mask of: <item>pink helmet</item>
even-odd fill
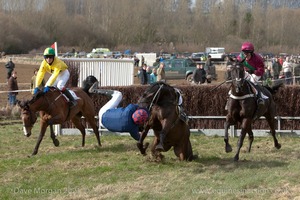
[[[254,47],[252,43],[249,42],[245,42],[242,44],[241,51],[252,52],[254,51]]]
[[[132,114],[132,118],[134,122],[134,123],[139,125],[143,124],[147,121],[148,117],[148,112],[144,109],[138,109]]]

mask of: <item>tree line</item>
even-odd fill
[[[191,52],[204,51],[205,47],[212,46],[225,47],[227,51],[239,51],[242,41],[252,41],[258,51],[278,53],[282,52],[298,54],[300,49],[298,21],[300,14],[300,8],[276,7],[270,4],[266,4],[267,0],[256,1],[250,6],[244,2],[236,3],[236,0],[227,0],[217,4],[213,1],[199,0],[182,0],[178,1],[170,0],[92,0],[0,0],[0,50],[9,54],[24,53],[39,51],[57,41],[61,52],[73,48],[77,50],[91,51],[94,47],[106,47],[121,50],[130,49],[141,52],[153,51],[182,52],[187,51]]]

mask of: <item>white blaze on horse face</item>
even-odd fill
[[[23,132],[25,136],[29,135],[29,134],[25,126],[23,126]]]

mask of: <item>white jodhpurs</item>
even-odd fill
[[[58,77],[57,77],[55,82],[54,82],[53,86],[57,87],[60,90],[62,90],[65,86],[68,80],[69,80],[70,74],[68,70],[68,69],[65,70],[59,73]],[[48,78],[51,79],[51,78],[52,77]]]
[[[102,117],[103,115],[108,109],[117,108],[117,107],[121,101],[122,99],[122,93],[120,91],[116,91],[116,89],[112,95],[112,98],[100,109],[98,114],[99,120],[99,126],[100,126],[104,127],[102,123]]]
[[[249,81],[250,81],[256,85],[258,84],[256,83],[260,80],[261,76],[258,76],[254,74],[251,74],[246,71],[245,70],[245,74],[244,78]]]

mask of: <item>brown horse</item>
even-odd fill
[[[139,100],[137,104],[141,107],[147,108],[150,112],[150,116],[144,127],[139,141],[137,145],[141,153],[145,155],[145,153],[147,146],[143,146],[143,142],[150,128],[152,128],[155,136],[153,142],[151,149],[151,153],[157,160],[161,160],[163,156],[160,149],[157,148],[158,145],[163,138],[163,151],[168,151],[172,147],[174,148],[174,152],[177,157],[181,160],[186,160],[190,161],[194,158],[190,141],[190,132],[188,124],[184,121],[180,119],[180,114],[178,106],[178,94],[174,88],[165,83],[161,82],[157,82],[151,86],[147,89]]]
[[[248,152],[250,152],[252,144],[254,138],[252,130],[252,124],[255,120],[254,119],[257,111],[257,99],[256,95],[253,91],[253,85],[243,78],[245,73],[243,64],[234,60],[230,71],[232,80],[231,85],[230,95],[228,101],[228,112],[226,117],[225,128],[225,135],[224,139],[226,152],[231,152],[232,148],[229,142],[228,134],[228,130],[231,125],[237,125],[239,122],[241,125],[241,131],[240,136],[238,142],[237,151],[233,161],[239,161],[239,156],[240,150],[243,144],[244,138],[248,132],[249,137],[249,141]],[[274,145],[277,149],[281,149],[281,144],[279,144],[276,137],[275,126],[275,103],[271,94],[275,94],[278,89],[281,85],[278,85],[271,88],[264,87],[260,87],[264,95],[265,95],[269,98],[265,100],[265,104],[262,109],[259,113],[266,118],[269,125],[272,136],[274,141]]]
[[[28,101],[19,102],[19,106],[21,107],[23,126],[25,136],[29,137],[31,134],[31,130],[37,119],[36,112],[40,111],[40,115],[41,119],[40,124],[40,134],[36,145],[32,154],[32,156],[37,154],[41,142],[45,134],[47,128],[50,124],[51,137],[55,146],[59,146],[59,142],[56,138],[53,129],[53,124],[61,124],[69,120],[71,120],[74,124],[80,131],[82,135],[82,146],[86,145],[85,144],[85,128],[82,124],[80,120],[83,115],[86,120],[92,126],[94,132],[97,139],[98,145],[101,146],[99,131],[95,119],[95,115],[94,106],[92,101],[88,94],[83,90],[79,88],[74,88],[73,91],[78,98],[76,107],[70,108],[69,107],[67,100],[60,90],[53,87],[49,92],[45,93],[41,91],[34,95],[32,99]]]

